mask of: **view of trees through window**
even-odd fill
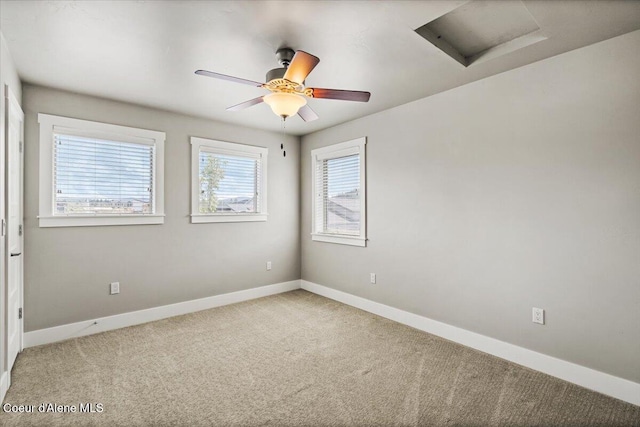
[[[217,192],[220,182],[224,177],[224,161],[218,157],[213,155],[207,155],[201,152],[200,159],[200,213],[213,213],[217,211],[218,201]]]
[[[200,190],[199,213],[254,213],[259,211],[259,199],[257,191],[259,187],[260,167],[260,161],[254,158],[248,158],[214,153],[201,150],[199,157],[199,180]]]

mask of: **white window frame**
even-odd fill
[[[267,207],[267,186],[268,148],[255,146],[196,137],[191,137],[192,152],[191,165],[191,223],[239,222],[267,221],[268,214]],[[201,150],[212,153],[224,154],[245,157],[259,158],[261,162],[260,170],[262,175],[260,178],[261,185],[258,190],[260,199],[260,211],[256,213],[200,213],[199,207],[200,193],[199,159]]]
[[[164,151],[165,133],[156,131],[70,118],[40,113],[37,118],[40,125],[39,201],[39,227],[107,226],[116,225],[164,224]],[[102,139],[152,145],[154,149],[153,182],[153,214],[55,214],[55,189],[53,161],[54,157],[54,133],[60,131],[78,136],[84,136]]]
[[[312,177],[312,240],[317,241],[364,247],[366,246],[366,165],[365,153],[366,137],[362,137],[356,139],[312,150],[311,155],[312,165],[311,169]],[[322,191],[320,185],[316,180],[316,168],[317,162],[335,158],[348,156],[358,154],[360,163],[360,228],[358,236],[340,234],[336,233],[326,233],[318,231],[318,224],[323,224],[323,218],[316,218],[318,203],[322,203]]]

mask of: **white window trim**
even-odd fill
[[[164,144],[166,136],[164,132],[129,127],[39,113],[37,118],[40,125],[39,201],[39,227],[103,226],[114,225],[164,224]],[[54,215],[54,193],[53,142],[54,128],[58,130],[69,131],[75,135],[99,137],[137,143],[143,143],[154,145],[154,174],[153,189],[154,213],[146,215],[112,214],[82,214]]]
[[[195,137],[191,137],[192,152],[191,163],[191,223],[239,222],[244,222],[267,221],[268,214],[267,207],[267,170],[268,148]],[[262,176],[260,180],[262,187],[258,189],[260,196],[260,213],[210,213],[204,214],[199,212],[200,189],[199,166],[199,161],[200,151],[207,151],[247,157],[261,158],[261,168]]]
[[[366,137],[362,137],[356,139],[312,150],[311,155],[312,165],[311,169],[312,177],[312,231],[311,236],[313,241],[316,241],[364,247],[366,246],[366,165],[365,153]],[[348,155],[359,154],[360,166],[360,200],[361,210],[360,231],[358,236],[344,235],[338,234],[317,232],[316,215],[317,194],[316,171],[316,165],[318,161],[334,158],[348,156]]]

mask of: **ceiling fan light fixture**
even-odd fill
[[[297,114],[299,109],[308,103],[304,97],[292,93],[280,92],[275,92],[264,96],[263,101],[267,103],[275,114],[286,119],[288,117]]]

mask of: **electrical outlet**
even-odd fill
[[[533,307],[532,312],[532,320],[535,324],[536,323],[544,325],[544,309],[538,308]]]
[[[372,284],[376,284],[376,275],[375,273],[371,273],[370,276],[370,283]]]
[[[110,284],[110,295],[119,294],[119,282],[113,282],[111,283]]]
[[[272,265],[271,261],[267,261],[266,264],[266,270],[269,271],[272,269]]]

